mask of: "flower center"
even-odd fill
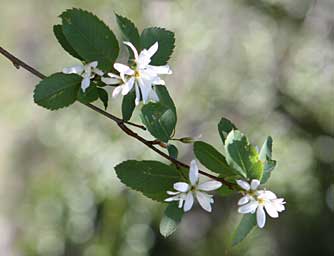
[[[257,200],[260,205],[264,205],[265,204],[265,200],[262,198],[257,198]]]
[[[139,71],[137,70],[136,69],[134,74],[135,78],[140,78],[141,75]]]

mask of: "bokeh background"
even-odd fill
[[[258,145],[262,144],[268,134],[274,138],[274,159],[278,159],[278,166],[267,187],[288,200],[287,209],[278,220],[269,220],[264,230],[255,229],[239,246],[231,247],[231,235],[241,217],[237,212],[236,198],[217,198],[212,215],[197,207],[186,215],[173,237],[165,239],[159,234],[159,223],[164,206],[126,189],[116,178],[113,168],[119,162],[129,159],[150,159],[163,160],[142,145],[121,133],[113,123],[78,104],[56,112],[51,112],[34,105],[31,93],[38,79],[24,70],[16,70],[9,61],[0,56],[0,255],[92,256],[165,255],[245,255],[249,256],[288,255],[334,255],[334,55],[334,0],[328,0],[164,0],[108,0],[102,1],[76,0],[0,0],[0,44],[47,75],[78,62],[62,50],[52,34],[52,25],[59,22],[58,15],[67,8],[80,7],[94,12],[110,25],[121,39],[115,23],[113,11],[129,17],[142,29],[149,26],[162,26],[176,32],[176,50],[170,62],[174,75],[166,77],[168,87],[178,109],[177,137],[202,135],[202,139],[222,149],[216,125],[222,116],[228,117]],[[181,160],[188,162],[194,157],[191,145],[179,145]],[[121,100],[111,100],[109,110],[118,115]],[[134,120],[140,122],[136,113]]]

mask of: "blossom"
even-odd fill
[[[194,198],[196,198],[202,208],[210,213],[212,210],[211,203],[212,205],[214,201],[212,196],[205,192],[216,190],[221,187],[222,183],[217,181],[211,180],[201,183],[199,183],[199,170],[196,161],[192,160],[190,165],[189,176],[189,183],[183,182],[176,182],[173,187],[177,191],[167,191],[167,194],[172,196],[164,200],[167,202],[179,201],[178,207],[183,209],[185,212],[189,211],[192,207],[194,202]]]
[[[159,99],[156,93],[153,88],[153,85],[165,85],[165,81],[160,78],[159,75],[164,74],[172,74],[171,68],[167,65],[161,66],[156,66],[150,65],[151,59],[158,50],[158,42],[154,43],[149,49],[143,49],[138,55],[138,52],[131,42],[124,42],[125,45],[129,46],[133,53],[134,59],[134,65],[130,67],[126,65],[119,63],[114,63],[114,68],[118,71],[120,75],[118,76],[111,73],[107,74],[112,78],[118,79],[121,83],[121,85],[116,87],[113,92],[113,98],[120,94],[125,95],[129,93],[134,86],[136,95],[135,104],[138,105],[141,98],[145,105],[149,100],[158,101]],[[103,78],[102,81],[107,84],[115,84],[116,81],[113,81],[108,78]]]
[[[276,194],[268,190],[257,190],[260,184],[260,181],[253,179],[250,184],[247,182],[241,180],[237,180],[237,184],[244,189],[244,195],[238,202],[239,207],[238,212],[244,214],[250,213],[253,214],[256,212],[256,216],[257,224],[259,228],[263,228],[265,226],[266,218],[266,212],[270,217],[275,218],[279,217],[278,213],[285,210],[284,204],[286,203],[283,198],[277,198]]]
[[[64,68],[62,72],[66,74],[78,74],[82,76],[83,78],[81,84],[82,91],[85,92],[86,90],[90,85],[90,83],[91,79],[95,77],[95,75],[103,76],[105,74],[101,70],[97,68],[98,62],[96,61],[94,61],[84,65],[78,65]]]

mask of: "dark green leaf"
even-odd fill
[[[214,172],[222,175],[222,177],[230,176],[235,174],[228,166],[224,156],[219,152],[212,146],[211,145],[201,141],[196,141],[194,144],[194,152],[196,156],[196,157],[205,167]]]
[[[173,110],[176,117],[176,108],[174,103],[172,99],[169,94],[167,89],[166,86],[160,85],[155,85],[155,90],[158,96],[159,100],[159,102],[167,106]]]
[[[80,9],[71,9],[64,12],[60,15],[63,23],[63,34],[69,43],[79,55],[83,57],[86,62],[98,61],[98,67],[105,71],[109,71],[110,70],[118,55],[119,51],[118,43],[116,37],[106,24],[91,13]]]
[[[34,102],[39,105],[48,109],[54,110],[68,106],[72,104],[76,101],[82,78],[78,75],[72,74],[68,75],[61,73],[56,73],[42,80],[36,87],[34,91]]]
[[[115,14],[118,25],[125,39],[125,40],[130,42],[134,45],[137,50],[140,49],[140,36],[138,30],[135,25],[132,21],[124,17],[117,14]],[[132,51],[129,52],[132,54]]]
[[[259,160],[259,156],[257,151],[255,147],[250,144],[246,136],[237,130],[232,130],[228,135],[225,141],[226,159],[229,165],[234,169],[242,176],[249,179],[256,179],[261,180],[263,172],[263,163]]]
[[[64,50],[65,50],[71,55],[74,57],[80,59],[78,60],[83,60],[83,59],[72,47],[68,42],[63,33],[62,26],[62,25],[58,24],[60,25],[54,25],[53,28],[54,33],[59,43],[60,43]]]
[[[123,97],[122,104],[122,112],[123,120],[127,121],[130,120],[132,115],[135,108],[135,102],[136,94],[134,89],[132,89],[128,94]]]
[[[141,37],[141,45],[142,49],[147,49],[152,46],[155,42],[159,42],[159,47],[157,53],[153,56],[150,64],[159,66],[160,65],[166,65],[172,53],[175,46],[175,42],[174,33],[165,29],[156,27],[151,27],[153,28],[147,28],[142,32]]]
[[[247,214],[245,215],[244,215],[240,223],[234,233],[232,239],[233,237],[233,246],[236,245],[244,239],[250,232],[254,227],[256,224],[256,214]]]
[[[143,123],[152,135],[156,138],[164,142],[168,142],[168,141],[172,135],[176,125],[176,116],[173,110],[165,105],[161,104],[160,102],[154,103],[151,102],[143,106],[142,111],[141,118]]]
[[[232,190],[228,188],[229,187],[223,185],[222,187],[217,190],[217,194],[224,197],[229,196],[237,191],[233,190]]]
[[[177,159],[178,155],[178,151],[177,147],[171,144],[168,144],[167,149],[170,157],[174,158],[172,159]]]
[[[81,88],[79,91],[77,97],[77,99],[81,102],[85,104],[93,102],[98,99],[99,96],[97,87],[91,83],[91,85],[87,88],[85,92],[83,92]]]
[[[260,160],[264,163],[264,169],[263,176],[261,180],[261,182],[262,184],[266,182],[270,178],[271,172],[272,172],[276,165],[276,161],[274,160],[272,160],[272,138],[269,136],[264,143],[260,151],[259,156]]]
[[[104,89],[100,88],[96,89],[98,90],[98,96],[99,98],[102,102],[105,108],[106,110],[108,106],[108,102],[109,98],[108,94]]]
[[[173,190],[173,184],[181,179],[180,173],[175,167],[167,165],[157,161],[139,161],[129,160],[124,162],[123,162],[115,167],[116,173],[118,177],[124,184],[133,189],[142,192],[146,196],[154,200],[162,201],[168,197],[166,193],[167,190]]]
[[[229,120],[223,117],[220,121],[218,125],[218,130],[222,140],[222,141],[224,145],[227,135],[231,132],[229,131],[235,130],[237,129],[235,125]]]
[[[169,236],[176,231],[177,226],[181,221],[184,214],[183,210],[179,208],[178,207],[177,203],[172,203],[167,206],[167,207],[164,213],[164,215],[160,223],[160,232],[164,237],[168,237]]]

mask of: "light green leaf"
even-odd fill
[[[255,147],[250,144],[246,136],[237,130],[232,130],[228,135],[225,141],[226,159],[229,165],[235,170],[242,176],[249,179],[256,179],[261,180],[263,172],[263,163],[259,160],[259,156],[257,151]]]
[[[142,192],[146,196],[154,200],[162,201],[168,197],[166,190],[173,190],[173,184],[176,182],[181,180],[182,178],[179,171],[173,166],[169,166],[160,162],[156,161],[141,161],[130,160],[123,162],[115,167],[116,173],[121,182],[128,186],[130,188]]]
[[[73,48],[68,42],[63,33],[63,30],[62,25],[58,24],[60,25],[54,25],[53,28],[54,33],[58,41],[65,51],[66,51],[71,55],[76,58],[80,60],[84,60],[83,59]]]
[[[233,246],[237,245],[240,242],[247,236],[254,227],[256,224],[256,214],[247,214],[245,215],[244,215],[240,223],[232,236],[233,242],[232,241]]]
[[[273,142],[271,137],[269,136],[266,140],[261,148],[259,156],[260,160],[264,163],[264,170],[263,175],[261,181],[262,184],[267,182],[267,181],[270,177],[271,173],[275,167],[276,165],[276,161],[272,159],[272,144]]]
[[[127,18],[119,15],[115,13],[116,17],[117,23],[119,27],[122,32],[123,36],[125,39],[125,40],[130,42],[134,45],[137,50],[140,49],[140,36],[138,30],[133,22]],[[132,51],[129,52],[132,54]]]
[[[117,40],[115,36],[108,26],[101,20],[91,13],[80,9],[71,9],[64,12],[60,15],[63,25],[63,33],[68,42],[77,53],[87,62],[98,61],[98,67],[105,71],[110,71],[119,53],[119,48]]]
[[[128,94],[123,97],[122,104],[122,114],[123,120],[127,121],[130,120],[132,115],[135,108],[135,102],[136,94],[134,89],[132,89]]]
[[[142,110],[141,117],[143,123],[152,135],[156,138],[164,142],[168,142],[174,131],[176,124],[176,116],[173,110],[167,106],[159,102],[155,103],[151,102],[143,106]]]
[[[172,159],[177,159],[178,155],[178,151],[177,147],[171,144],[168,144],[167,149],[170,157],[174,158]]]
[[[183,210],[179,208],[178,207],[177,203],[172,203],[167,206],[167,207],[164,213],[164,215],[160,223],[160,232],[165,238],[169,236],[176,231],[177,227],[177,226],[181,221],[184,214]]]
[[[175,46],[175,42],[174,33],[163,28],[153,27],[151,28],[147,28],[142,32],[141,37],[141,45],[142,49],[147,49],[152,46],[155,42],[158,42],[159,46],[157,53],[153,56],[150,64],[159,66],[160,65],[166,65],[172,53]]]
[[[232,130],[236,130],[237,129],[235,125],[229,120],[223,117],[220,121],[218,125],[218,130],[222,140],[222,141],[224,145],[227,136]]]
[[[103,90],[105,89],[100,88],[96,89],[98,90],[98,96],[99,98],[102,102],[105,108],[106,110],[108,106],[108,104],[109,97],[107,91]]]
[[[196,156],[196,157],[205,167],[214,172],[217,173],[221,174],[222,177],[230,176],[235,174],[227,164],[225,157],[212,146],[211,145],[201,141],[196,141],[194,144],[194,152]]]
[[[78,92],[80,90],[80,86],[82,78],[78,75],[72,74],[68,75],[61,73],[56,73],[42,80],[36,87],[34,91],[34,102],[39,105],[46,108],[51,110],[55,110],[61,108],[66,107],[72,104],[76,101]]]

